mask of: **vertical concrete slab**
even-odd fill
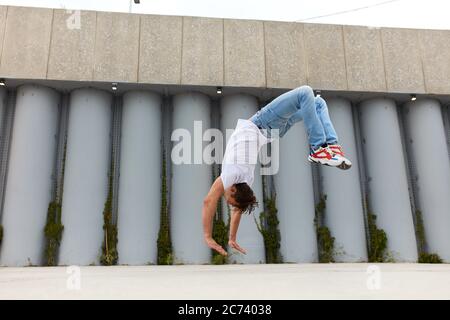
[[[97,19],[94,76],[94,80],[105,81],[137,82],[139,41],[139,22],[140,16],[121,13],[115,13],[97,12]]]
[[[366,27],[352,26],[344,26],[344,40],[346,59],[347,75],[349,90],[360,91],[386,91],[386,79],[384,70],[383,53],[381,40],[380,29]]]
[[[94,54],[95,46],[96,18],[96,12],[88,11],[73,11],[59,10],[55,9],[54,14],[47,79],[89,81],[93,79]]]
[[[264,24],[265,48],[266,65],[267,83],[267,87],[274,88],[286,88],[291,89],[306,84],[306,57],[304,45],[303,24],[297,23],[275,22],[266,21]]]
[[[427,93],[440,94],[450,94],[450,30],[419,30],[419,38],[422,55],[423,68],[425,80],[425,84]]]
[[[305,43],[307,55],[307,65],[308,71],[307,75],[308,83],[313,88],[333,90],[347,90],[346,67],[344,49],[342,26],[335,25],[315,24],[305,24],[304,29]]]
[[[5,30],[6,19],[7,11],[7,6],[0,6],[0,60],[1,58],[1,54],[3,47],[4,36]]]
[[[9,77],[35,79],[46,79],[50,41],[53,11],[53,9],[35,8],[30,8],[10,6],[8,10],[5,29],[2,58],[0,68],[0,75],[4,77]]]
[[[138,82],[145,83],[172,84],[180,84],[181,78],[181,62],[182,40],[182,17],[147,15],[141,15],[141,28]]]
[[[236,20],[224,19],[224,57],[225,85],[230,86],[257,87],[262,87],[266,86],[265,64],[264,51],[264,34],[262,21],[244,20]]]
[[[223,85],[223,20],[219,19],[190,17],[183,17],[183,32],[182,67],[181,84],[208,85]]]
[[[424,93],[425,91],[420,49],[418,42],[418,30],[382,28],[381,30],[387,86],[388,92],[420,93]]]

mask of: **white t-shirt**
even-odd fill
[[[251,120],[238,119],[236,127],[229,139],[227,143],[222,165],[221,177],[223,184],[225,190],[234,184],[246,182],[250,187],[252,185],[254,178],[254,172],[257,162],[258,154],[262,146],[272,140],[265,137],[257,126]]]

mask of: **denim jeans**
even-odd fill
[[[338,137],[329,116],[327,104],[323,98],[319,97],[315,97],[312,88],[308,86],[301,86],[283,94],[272,101],[249,119],[262,129],[266,129],[269,136],[271,129],[279,129],[279,137],[284,136],[291,126],[297,122],[303,120],[307,131],[308,139],[310,145],[314,150],[326,143],[332,144],[338,142]]]

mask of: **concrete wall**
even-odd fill
[[[289,89],[306,83],[318,89],[328,90],[450,94],[450,31],[401,29],[262,21],[189,17],[146,15],[81,11],[79,18],[64,10],[0,6],[0,45],[2,49],[0,65],[0,77],[71,80],[79,81],[84,80],[171,84],[252,87]]]

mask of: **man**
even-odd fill
[[[272,140],[273,130],[277,130],[279,137],[283,137],[292,125],[299,121],[303,120],[306,128],[311,151],[308,156],[308,161],[347,170],[351,167],[351,162],[345,156],[330,118],[325,100],[320,97],[315,97],[312,88],[308,86],[301,86],[279,96],[259,111],[248,120],[239,119],[235,130],[229,139],[223,159],[221,175],[216,179],[204,200],[202,214],[205,241],[208,246],[223,255],[228,254],[212,237],[212,224],[218,201],[223,194],[231,209],[229,246],[244,254],[247,252],[237,244],[236,237],[242,213],[251,213],[258,204],[251,188],[253,181],[258,152],[262,146]]]

